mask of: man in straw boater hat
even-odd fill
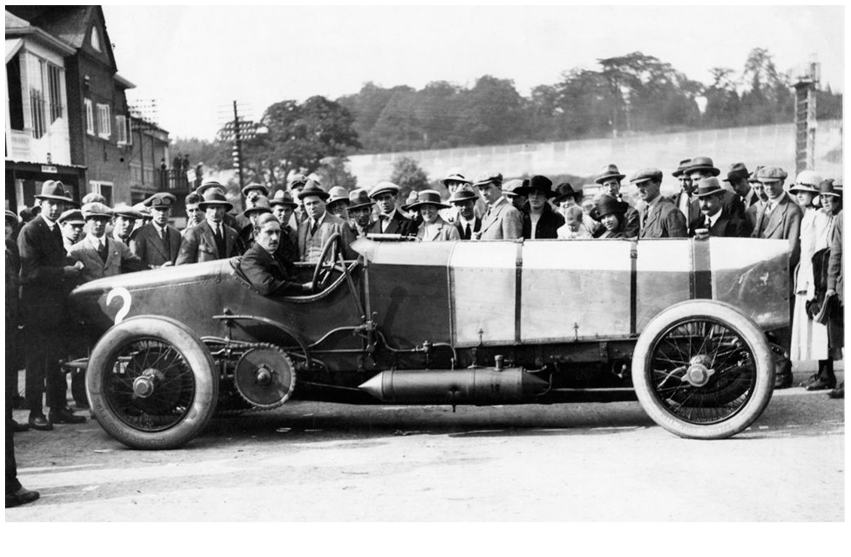
[[[379,218],[372,225],[369,231],[371,233],[398,234],[405,236],[416,236],[417,225],[413,220],[406,217],[396,208],[396,202],[400,187],[391,182],[385,181],[376,184],[370,189],[369,197],[375,201],[379,210]]]
[[[375,203],[369,196],[367,190],[362,188],[358,188],[349,193],[349,206],[348,210],[350,219],[350,226],[355,237],[365,237],[368,233],[370,227],[372,223],[372,209]]]
[[[174,265],[180,249],[182,236],[179,230],[168,223],[171,211],[177,200],[173,194],[161,192],[154,195],[145,203],[152,215],[151,222],[140,227],[131,236],[130,247],[132,252],[142,260],[149,268],[155,268]]]
[[[224,215],[234,207],[226,198],[224,191],[214,187],[205,191],[199,206],[205,213],[205,221],[187,231],[179,250],[176,265],[212,261],[232,257],[240,253],[238,246],[238,234],[236,230],[224,223]]]
[[[653,168],[644,168],[635,172],[629,181],[638,187],[639,196],[645,204],[640,215],[640,225],[639,238],[667,238],[688,237],[687,225],[684,214],[668,199],[660,196],[660,189],[663,175],[660,169]]]
[[[521,214],[504,196],[502,190],[503,177],[501,173],[491,172],[481,176],[473,185],[478,190],[487,204],[487,209],[483,218],[481,230],[474,238],[483,240],[498,239],[517,239],[522,237],[523,227],[523,219]]]
[[[94,202],[83,205],[82,212],[87,224],[88,231],[85,237],[71,248],[69,255],[73,261],[78,261],[83,264],[82,283],[108,276],[112,276],[125,272],[133,272],[148,269],[139,257],[133,254],[129,248],[122,242],[114,240],[106,234],[106,226],[113,217],[112,210],[102,203]]]
[[[700,238],[713,237],[749,237],[749,228],[743,219],[726,214],[722,205],[723,192],[725,191],[721,186],[717,178],[712,177],[699,180],[694,195],[700,207],[701,215],[693,220],[689,225],[690,235]]]
[[[469,240],[473,238],[475,234],[480,231],[482,222],[481,217],[475,215],[475,204],[480,199],[479,195],[468,186],[457,188],[450,198],[449,203],[455,206],[458,216],[453,223],[458,230],[461,240]]]
[[[329,196],[315,181],[309,179],[299,194],[302,201],[306,217],[299,227],[298,236],[299,253],[301,261],[316,263],[326,242],[335,233],[340,234],[340,249],[345,259],[356,259],[356,254],[350,249],[350,244],[355,240],[350,226],[337,216],[327,212],[325,203]]]
[[[556,195],[552,188],[552,181],[544,176],[536,175],[530,178],[527,186],[519,188],[518,193],[526,197],[528,205],[523,213],[523,239],[557,239],[557,230],[565,224],[565,218],[553,209],[548,201]]]
[[[419,192],[417,201],[409,205],[409,209],[418,212],[422,218],[422,222],[417,231],[416,239],[423,241],[452,241],[460,239],[457,229],[446,221],[439,215],[439,210],[451,207],[441,201],[440,193],[434,190],[424,190]]]
[[[614,163],[603,166],[595,179],[595,183],[600,184],[600,195],[609,195],[619,201],[627,203],[627,209],[624,217],[626,222],[623,224],[625,237],[637,237],[640,227],[638,211],[626,201],[621,193],[621,182],[625,177]]]
[[[299,256],[298,251],[298,235],[297,230],[290,224],[294,221],[293,216],[297,204],[294,200],[290,191],[281,189],[276,192],[270,201],[272,213],[281,223],[281,235],[279,242],[277,253],[285,259],[292,262],[298,261]]]
[[[30,427],[37,430],[51,430],[56,423],[80,423],[86,420],[81,416],[75,416],[66,401],[66,381],[59,364],[64,346],[63,337],[70,324],[67,299],[71,289],[75,286],[82,271],[82,264],[68,265],[60,229],[56,220],[71,200],[61,182],[49,180],[42,185],[41,193],[35,196],[42,210],[40,216],[27,223],[20,232],[18,243],[21,261],[21,306],[27,338],[30,342],[26,355],[26,398],[30,413],[28,422]],[[46,389],[46,405],[50,407],[49,419],[43,412],[43,395]]]

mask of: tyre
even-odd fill
[[[697,439],[719,439],[729,437],[743,431],[761,415],[771,398],[774,382],[774,358],[764,334],[751,319],[732,306],[721,302],[702,300],[692,300],[675,305],[663,311],[651,321],[640,335],[633,354],[632,369],[633,385],[642,407],[654,422],[678,436]]]
[[[93,412],[99,423],[110,435],[132,448],[155,450],[179,448],[194,438],[207,426],[214,413],[218,394],[218,379],[212,357],[202,342],[192,330],[178,321],[165,317],[139,316],[124,321],[109,329],[99,341],[91,354],[86,381],[86,388]]]

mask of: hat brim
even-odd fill
[[[350,206],[350,202],[348,198],[329,198],[325,204],[329,206],[335,203],[344,202],[349,206]]]
[[[715,177],[719,175],[721,171],[717,168],[711,166],[705,165],[695,166],[684,169],[683,173],[687,175],[697,171],[709,171],[712,176]]]
[[[790,193],[795,193],[799,192],[821,194],[820,190],[812,186],[806,185],[801,185],[797,184],[792,186],[789,190]]]
[[[322,191],[312,191],[306,192],[302,191],[298,193],[297,197],[302,200],[306,197],[313,196],[320,197],[323,201],[327,201],[331,195],[326,192]]]
[[[209,207],[226,207],[226,212],[233,209],[233,205],[229,202],[223,201],[203,201],[198,203],[198,205],[201,210],[205,210]]]
[[[712,195],[716,195],[721,194],[725,191],[724,188],[719,188],[714,190],[702,193],[696,191],[692,194],[698,198],[707,197]]]
[[[442,179],[438,180],[438,184],[439,183],[445,187],[447,187],[447,182],[455,182],[455,183],[471,185],[474,184],[470,181],[465,179],[447,178]]]
[[[514,193],[519,195],[528,196],[531,191],[537,191],[543,193],[548,199],[556,196],[557,194],[551,190],[547,190],[542,188],[527,186],[525,187],[515,188]]]
[[[256,186],[243,188],[242,191],[243,196],[247,196],[247,192],[251,191],[252,190],[259,190],[263,192],[262,195],[267,196],[268,196],[269,190],[264,186],[258,186],[254,185]]]
[[[564,200],[572,197],[575,201],[582,195],[578,192],[574,192],[570,194],[554,195],[552,201],[556,203],[559,203]]]
[[[350,204],[349,207],[350,210],[358,209],[362,207],[371,207],[375,205],[375,201],[369,201],[371,202],[357,204],[353,205]]]
[[[406,211],[418,211],[420,207],[427,205],[432,205],[441,208],[448,209],[452,207],[448,205],[443,203],[430,202],[426,201],[427,202],[418,202],[407,205]]]
[[[603,175],[595,179],[595,183],[600,184],[601,184],[605,181],[611,178],[614,178],[618,180],[622,180],[626,176],[623,174],[606,174],[608,175]]]
[[[477,196],[466,196],[464,197],[454,199],[450,198],[447,203],[451,204],[462,203],[468,201],[472,201],[474,202],[480,198]],[[503,192],[504,194],[507,192]]]
[[[370,192],[368,195],[372,200],[379,196],[385,193],[390,193],[396,195],[398,195],[399,190],[390,188],[383,188],[374,192]]]
[[[66,197],[61,196],[49,195],[38,194],[34,195],[35,199],[44,200],[51,200],[62,201],[68,203],[76,203],[73,199]]]
[[[293,201],[276,201],[274,200],[269,202],[272,207],[277,206],[289,206],[294,208],[298,206],[298,204]]]

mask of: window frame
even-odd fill
[[[95,135],[94,112],[92,100],[88,98],[84,98],[84,104],[86,119],[86,132],[90,135]]]
[[[110,139],[112,134],[111,113],[111,108],[109,104],[97,103],[97,113],[98,111],[97,119],[98,123],[97,128],[97,135],[104,139]]]

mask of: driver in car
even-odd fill
[[[241,271],[254,287],[264,296],[276,296],[295,295],[310,293],[313,289],[313,282],[299,283],[294,279],[292,262],[284,260],[276,251],[280,242],[281,232],[281,224],[273,214],[266,213],[258,217],[254,226],[254,243],[243,256],[240,265]]]

